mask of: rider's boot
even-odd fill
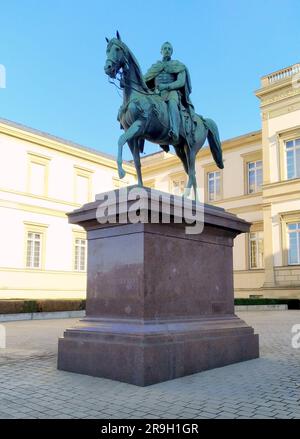
[[[180,116],[177,102],[174,100],[170,99],[168,103],[169,108],[170,126],[169,136],[171,140],[171,143],[176,144],[178,143],[179,139],[179,138]]]

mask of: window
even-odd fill
[[[87,203],[91,201],[92,181],[92,171],[75,165],[75,178],[74,199],[75,203],[77,203],[81,205]]]
[[[86,271],[86,239],[76,238],[75,241],[75,259],[74,270],[77,271]]]
[[[221,176],[220,171],[215,171],[211,172],[208,172],[207,175],[208,198],[208,201],[216,201],[220,199],[221,197],[221,190],[220,183]]]
[[[28,232],[27,235],[27,246],[26,267],[29,268],[41,268],[41,254],[42,236],[40,233]]]
[[[223,173],[217,167],[214,163],[208,163],[203,166],[204,170],[204,192],[205,198],[204,196],[206,202],[212,202],[220,200],[223,198]]]
[[[173,190],[172,191],[174,195],[179,195],[179,196],[183,195],[185,188],[186,183],[185,178],[181,178],[183,179],[173,180],[172,183]]]
[[[249,235],[249,253],[250,269],[256,269],[263,268],[264,264],[263,243],[263,233],[262,231],[258,231],[256,232],[251,232]]]
[[[45,250],[46,236],[46,232],[48,225],[35,223],[31,222],[24,222],[25,229],[24,256],[24,264],[26,268],[33,269],[45,269]]]
[[[186,179],[186,175],[182,172],[181,172],[174,173],[169,176],[169,192],[174,195],[181,196],[184,194],[185,189],[187,180]]]
[[[42,196],[47,196],[48,188],[48,173],[50,158],[32,152],[28,152],[29,165],[28,166],[28,184],[27,190],[32,194]]]
[[[287,225],[288,231],[288,263],[289,265],[300,264],[300,222],[298,223],[291,223]]]
[[[88,202],[89,200],[89,180],[86,176],[77,175],[76,178],[76,202],[80,204],[84,204]]]
[[[284,212],[280,213],[281,227],[281,238],[282,256],[282,260],[283,266],[294,265],[300,265],[300,249],[299,251],[300,243],[300,210],[296,211],[292,211]]]
[[[249,194],[257,192],[260,192],[262,189],[262,163],[261,159],[256,161],[248,162],[247,164],[248,186],[248,192]]]
[[[31,168],[30,189],[30,193],[37,195],[44,195],[45,191],[45,181],[46,169],[44,165],[39,164],[35,163],[31,163]]]
[[[286,158],[287,175],[287,179],[300,178],[300,138],[298,139],[287,141],[285,142]]]
[[[254,194],[262,191],[263,177],[263,169],[262,152],[262,148],[257,150],[252,151],[241,154],[241,158],[243,159],[244,177],[244,195]]]
[[[277,132],[277,140],[279,145],[280,161],[280,180],[283,181],[298,178],[300,178],[300,125]],[[286,264],[288,262],[286,258]]]

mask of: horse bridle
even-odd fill
[[[128,66],[129,63],[125,53],[125,49],[122,43],[123,42],[116,41],[112,41],[114,42],[110,45],[115,45],[122,51],[125,61],[125,65],[124,67],[121,66],[117,71],[116,69],[116,74],[118,74],[119,72],[120,78],[116,78],[119,82],[120,84],[122,81],[125,85],[129,86],[124,77],[124,69],[125,66]],[[145,95],[159,95],[159,93],[151,92],[149,89],[149,92],[144,92],[135,88],[131,85],[132,90]],[[121,90],[125,87],[119,87],[115,82],[108,79],[109,83],[113,84],[115,85],[117,89]],[[107,58],[107,61],[109,61],[113,64],[116,64],[116,61],[111,59],[112,58]],[[135,85],[140,85],[135,81],[131,80]],[[120,72],[120,68],[122,68],[123,70],[122,72]],[[120,60],[117,61],[120,62]]]
[[[114,41],[111,45],[116,45],[122,52],[125,59],[125,65],[128,64],[128,61],[126,57],[125,50],[125,49],[121,42]],[[107,61],[111,62],[112,64],[116,64],[116,61],[111,59],[112,58],[107,58]],[[120,66],[116,73],[118,73],[121,66]],[[120,62],[120,59],[116,60],[119,62]]]

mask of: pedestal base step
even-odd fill
[[[258,337],[251,328],[238,318],[234,316],[221,319],[211,318],[190,321],[156,322],[105,321],[101,319],[84,319],[79,326],[65,331],[64,338],[59,339],[58,362],[58,368],[62,370],[79,373],[116,380],[140,386],[145,386],[242,361],[253,359],[259,357],[259,348]]]

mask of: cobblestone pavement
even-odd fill
[[[7,349],[0,349],[0,419],[13,418],[125,418],[195,418],[300,418],[300,349],[293,349],[291,343],[292,334],[291,329],[294,324],[300,324],[300,311],[279,311],[255,312],[239,312],[240,317],[253,327],[260,336],[261,358],[212,370],[143,388],[113,381],[60,371],[56,369],[57,339],[66,327],[73,325],[77,319],[38,321],[14,322],[5,323],[7,338]]]

